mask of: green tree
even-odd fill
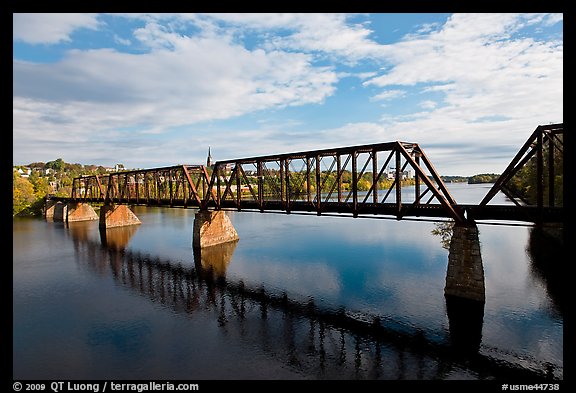
[[[537,171],[537,158],[535,154],[506,184],[506,187],[515,194],[521,197],[529,204],[535,205],[537,202],[537,187],[538,182]],[[550,144],[546,143],[543,148],[543,166],[542,171],[543,199],[544,204],[547,205],[549,200],[549,181],[548,181],[550,166],[553,166],[554,180],[554,202],[555,206],[563,206],[563,152],[555,148],[553,161],[549,163],[549,154]],[[560,142],[558,145],[562,145],[563,141],[563,135],[557,135]]]
[[[65,164],[62,158],[59,158],[53,161],[50,161],[45,164],[45,168],[49,168],[59,172],[63,170],[65,166]]]
[[[32,183],[27,179],[20,176],[18,172],[14,171],[13,174],[13,216],[20,214],[28,209],[30,209],[36,200],[36,196],[34,192],[34,187]]]

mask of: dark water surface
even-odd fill
[[[228,213],[241,239],[235,243],[199,254],[191,248],[195,209],[134,207],[142,225],[101,232],[96,222],[66,224],[35,219],[19,219],[13,221],[13,379],[504,379],[516,376],[563,378],[563,327],[564,301],[559,294],[557,268],[561,261],[534,229],[524,226],[479,224],[481,250],[485,273],[486,303],[478,308],[448,304],[443,294],[449,250],[442,247],[441,238],[431,233],[437,226],[436,222],[234,212]],[[459,203],[478,203],[490,185],[454,184],[448,186]]]

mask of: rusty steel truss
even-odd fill
[[[563,123],[558,124],[543,125],[537,127],[481,202],[480,206],[486,206],[496,194],[501,191],[518,206],[527,205],[534,205],[541,209],[545,206],[553,207],[557,204],[556,199],[556,181],[558,181],[556,174],[559,168],[554,165],[556,154],[563,156]],[[536,193],[536,199],[535,203],[528,200],[517,192],[514,188],[510,187],[509,183],[516,174],[529,163],[535,160],[536,171],[535,177]],[[544,199],[546,191],[548,198]]]
[[[564,151],[563,136],[563,123],[557,124],[541,125],[536,128],[486,195],[478,205],[467,208],[468,218],[473,220],[488,218],[496,213],[499,218],[519,220],[534,222],[560,222],[564,221],[563,198],[563,155]],[[499,191],[504,194],[516,205],[512,206],[495,206],[488,204]]]
[[[72,189],[72,199],[83,202],[127,203],[134,204],[178,206],[200,206],[208,193],[209,175],[205,167],[201,165],[180,165],[176,166],[118,172],[102,175],[83,176],[74,179]]]
[[[417,143],[393,142],[248,158],[215,162],[210,184],[216,195],[207,195],[212,199],[205,201],[203,207],[246,209],[282,211],[289,213],[293,211],[306,211],[321,214],[329,212],[348,213],[353,215],[370,214],[392,215],[399,219],[407,215],[416,216],[449,217],[457,221],[464,221],[464,216],[423,150]]]
[[[450,217],[457,221],[464,221],[463,213],[447,189],[425,153],[416,143],[391,142],[385,143],[220,161],[210,168],[200,165],[181,165],[169,167],[118,172],[102,175],[85,176],[74,179],[71,198],[75,201],[195,207],[201,208],[273,211],[306,211],[320,214],[332,212],[338,213],[391,215],[399,219],[405,216]]]
[[[192,207],[203,209],[227,209],[281,212],[340,213],[353,215],[375,215],[392,216],[399,220],[407,216],[451,218],[459,223],[480,219],[515,220],[533,222],[559,222],[563,220],[562,170],[563,146],[563,124],[538,126],[481,202],[476,205],[458,205],[448,190],[429,159],[417,143],[393,142],[219,161],[210,167],[199,165],[185,165],[118,172],[74,178],[71,199],[75,201]],[[511,186],[515,176],[528,165],[532,169],[529,175],[535,179],[535,202],[530,203]],[[497,192],[503,192],[515,205],[488,205]]]

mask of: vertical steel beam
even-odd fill
[[[541,129],[537,136],[537,205],[540,210],[543,206],[543,187],[544,183],[543,174],[543,132]]]
[[[140,172],[135,175],[135,180],[136,198],[136,203],[139,204],[139,198],[140,194],[139,189],[140,185],[139,180],[141,174]]]
[[[419,172],[418,170],[414,170],[415,174],[415,205],[418,206],[420,205],[420,177]],[[415,161],[418,166],[420,166],[420,153],[416,151],[415,154]]]
[[[320,159],[320,155],[316,155],[316,172],[315,176],[316,180],[316,202],[317,214],[320,215],[321,213],[321,182]]]
[[[354,151],[350,154],[352,154],[352,182],[353,204],[353,213],[354,217],[356,217],[358,213],[358,193],[357,195],[358,190],[357,161],[357,153],[358,152]]]
[[[311,164],[310,158],[308,155],[306,158],[306,181],[307,187],[306,185],[307,198],[307,202],[311,204],[312,199],[311,194],[310,176],[311,168],[310,170]]]
[[[396,204],[397,218],[400,219],[401,215],[402,202],[401,195],[402,174],[401,171],[401,158],[400,151],[396,149],[396,160],[395,164],[396,166],[395,170],[396,184]]]
[[[373,148],[372,153],[372,186],[373,184],[372,191],[373,203],[376,204],[378,203],[378,169],[377,154],[377,150]]]
[[[237,208],[239,212],[241,209],[241,185],[240,172],[239,168],[241,168],[241,164],[237,163],[236,164],[236,169],[235,173],[236,177],[236,190]]]
[[[216,175],[217,191],[216,209],[220,211],[221,205],[221,174],[220,165],[216,164],[214,168],[214,172],[213,176]]]
[[[261,212],[265,211],[264,210],[264,189],[263,168],[263,164],[261,160],[258,160],[257,165],[258,197],[258,202],[260,209]]]
[[[279,162],[279,166],[280,166],[279,170],[280,182],[280,198],[282,209],[283,210],[285,210],[286,206],[285,197],[285,187],[284,166],[284,160],[280,159]]]
[[[290,214],[290,204],[291,190],[290,177],[289,164],[290,160],[285,158],[284,162],[285,166],[284,177],[285,175],[286,199],[286,212]]]
[[[340,205],[342,202],[342,175],[341,160],[341,156],[338,152],[338,154],[336,154],[337,166],[337,178],[338,198],[338,204]]]
[[[100,194],[99,198],[103,199],[105,195],[100,179],[98,175],[95,176],[97,181],[100,193]]]
[[[551,208],[555,206],[555,178],[554,155],[554,145],[552,139],[552,133],[547,133],[548,145],[548,195],[549,197],[548,204]]]

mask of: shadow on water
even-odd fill
[[[564,283],[566,271],[566,253],[564,252],[563,233],[563,227],[544,227],[538,226],[531,228],[527,250],[530,260],[530,268],[533,276],[542,282],[545,286],[547,292],[553,303],[554,309],[563,319],[566,311],[566,297],[564,291]]]
[[[446,308],[449,321],[450,339],[452,346],[456,352],[463,354],[473,354],[479,351],[482,338],[482,332],[484,312],[484,303],[466,299],[460,297],[445,295],[446,303]]]
[[[426,337],[422,330],[399,322],[389,317],[354,312],[342,308],[336,311],[318,306],[311,297],[305,301],[289,298],[286,293],[275,292],[263,287],[249,287],[241,281],[235,282],[226,278],[226,271],[238,242],[193,251],[194,266],[183,266],[162,258],[130,250],[126,245],[137,228],[127,227],[100,231],[100,242],[88,236],[86,225],[69,225],[68,230],[74,242],[78,262],[89,269],[103,275],[110,274],[119,286],[135,291],[146,298],[170,308],[175,312],[193,315],[197,313],[212,315],[225,336],[258,346],[263,352],[311,378],[324,379],[455,379],[459,378],[545,380],[548,376],[543,368],[535,367],[526,368],[519,363],[497,360],[478,351],[481,339],[482,313],[470,309],[469,305],[447,297],[447,311],[450,322],[450,339],[433,339]]]

